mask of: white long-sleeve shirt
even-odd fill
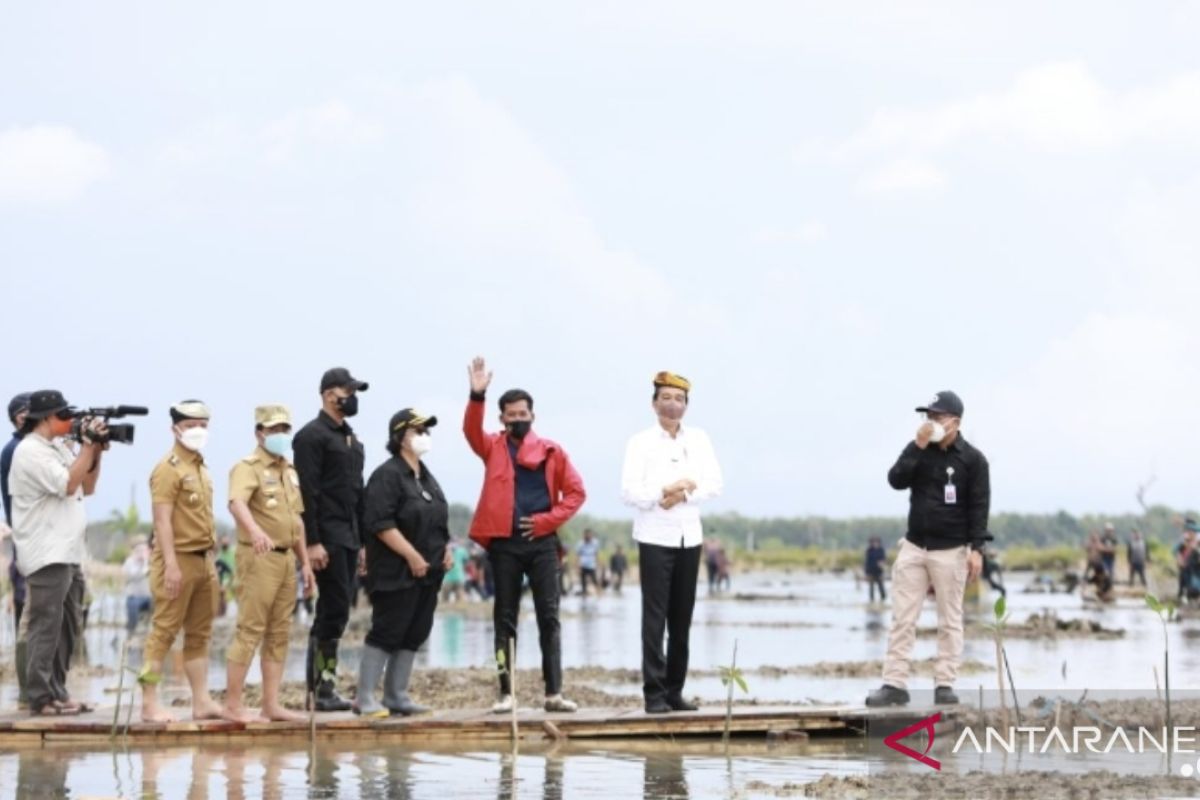
[[[703,538],[699,504],[721,494],[723,486],[722,474],[710,439],[702,430],[681,425],[674,438],[658,424],[631,437],[627,445],[622,476],[622,501],[636,509],[633,527],[633,538],[639,542],[667,547],[691,547],[701,545]],[[682,479],[695,481],[696,489],[686,495],[686,501],[664,510],[660,505],[663,488]]]
[[[13,541],[17,549],[19,569],[26,577],[51,564],[82,564],[86,557],[85,535],[87,523],[82,486],[68,495],[69,469],[76,456],[61,440],[49,440],[36,433],[29,433],[15,449],[9,479],[12,497]]]

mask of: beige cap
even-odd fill
[[[286,406],[278,404],[268,404],[259,406],[255,410],[255,421],[256,425],[266,428],[282,424],[291,424],[291,417],[290,412]]]
[[[206,404],[198,400],[184,400],[174,405],[170,408],[170,412],[172,419],[175,423],[188,419],[199,420],[208,420],[212,417],[210,410]]]

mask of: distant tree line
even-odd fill
[[[705,536],[716,536],[728,545],[741,550],[769,550],[790,547],[823,547],[831,550],[864,548],[870,537],[877,536],[890,545],[905,535],[906,521],[901,517],[865,517],[836,519],[824,517],[752,517],[731,512],[704,516]],[[1106,523],[1112,523],[1123,543],[1133,528],[1139,528],[1149,541],[1172,545],[1178,538],[1182,519],[1187,516],[1200,517],[1196,512],[1151,505],[1144,514],[1086,515],[1076,516],[1064,511],[1053,514],[994,513],[989,526],[999,549],[1014,545],[1040,547],[1082,545],[1090,531],[1101,531]],[[151,527],[132,504],[125,512],[114,511],[108,521],[93,523],[89,528],[89,547],[93,556],[105,561],[124,557],[128,538],[136,534],[149,535]],[[631,525],[629,518],[612,519],[580,514],[561,533],[567,542],[577,542],[585,528],[591,528],[606,546],[621,544],[632,546]],[[449,527],[453,536],[465,538],[473,511],[469,505],[456,503],[450,505]],[[232,538],[234,533],[230,525],[218,523],[218,536]]]

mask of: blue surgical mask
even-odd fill
[[[266,451],[278,457],[284,457],[290,452],[292,445],[292,434],[288,432],[278,432],[265,435],[263,445]]]

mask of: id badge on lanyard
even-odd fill
[[[957,502],[957,492],[955,484],[953,482],[953,476],[955,471],[953,467],[946,467],[947,478],[947,482],[944,488],[944,502],[948,505],[955,505]]]

